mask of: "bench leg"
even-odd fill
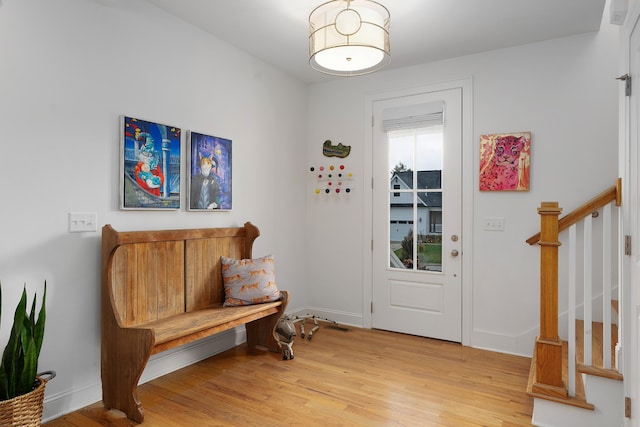
[[[103,346],[107,344],[108,349],[102,348],[102,378],[103,404],[106,409],[114,409],[124,412],[128,418],[139,423],[143,423],[144,415],[141,402],[138,397],[137,386],[143,371],[149,359],[153,345],[153,337],[149,330],[129,330],[125,329],[118,332],[118,339],[113,341],[109,347],[108,343],[103,342]]]
[[[280,319],[284,315],[288,302],[288,298],[289,296],[287,291],[281,291],[281,298],[283,302],[278,312],[271,315],[251,322],[246,324],[247,343],[250,348],[263,347],[272,352],[281,352],[276,333],[276,328]]]

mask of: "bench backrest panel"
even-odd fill
[[[219,304],[224,301],[224,285],[222,280],[220,256],[225,256],[238,259],[251,258],[253,242],[259,235],[259,230],[248,221],[243,227],[236,227],[212,229],[161,230],[138,232],[118,232],[109,225],[103,227],[102,257],[103,271],[103,310],[111,311],[120,327],[130,327]]]
[[[116,312],[120,314],[120,320],[123,326],[135,326],[143,323],[168,317],[183,312],[185,307],[184,294],[184,242],[180,241],[140,243],[122,245],[118,247],[114,253],[112,269],[114,287],[113,293]]]
[[[186,295],[186,311],[193,311],[224,302],[224,285],[222,280],[220,256],[240,259],[245,257],[244,251],[245,239],[242,235],[241,237],[223,237],[212,239],[204,239],[190,240],[186,242],[186,284],[187,288]]]

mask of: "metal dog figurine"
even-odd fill
[[[292,320],[287,316],[283,316],[278,323],[276,330],[277,340],[280,347],[283,353],[283,360],[293,359],[294,357],[292,346],[296,336],[296,329],[294,324]]]

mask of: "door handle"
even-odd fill
[[[453,257],[457,257],[459,254],[458,250],[455,249],[451,251],[451,254]]]

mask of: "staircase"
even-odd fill
[[[612,210],[621,205],[621,179],[615,185],[560,219],[561,210],[556,202],[543,202],[538,210],[541,217],[541,232],[526,240],[531,245],[540,245],[540,334],[535,343],[527,391],[534,399],[532,425],[554,427],[618,427],[624,424],[623,376],[616,368],[616,359],[618,339],[618,303],[611,293],[617,293],[617,278],[611,268],[618,263],[617,225]],[[567,309],[560,314],[558,306],[559,288],[567,301]],[[559,260],[559,248],[562,244],[564,249]]]

